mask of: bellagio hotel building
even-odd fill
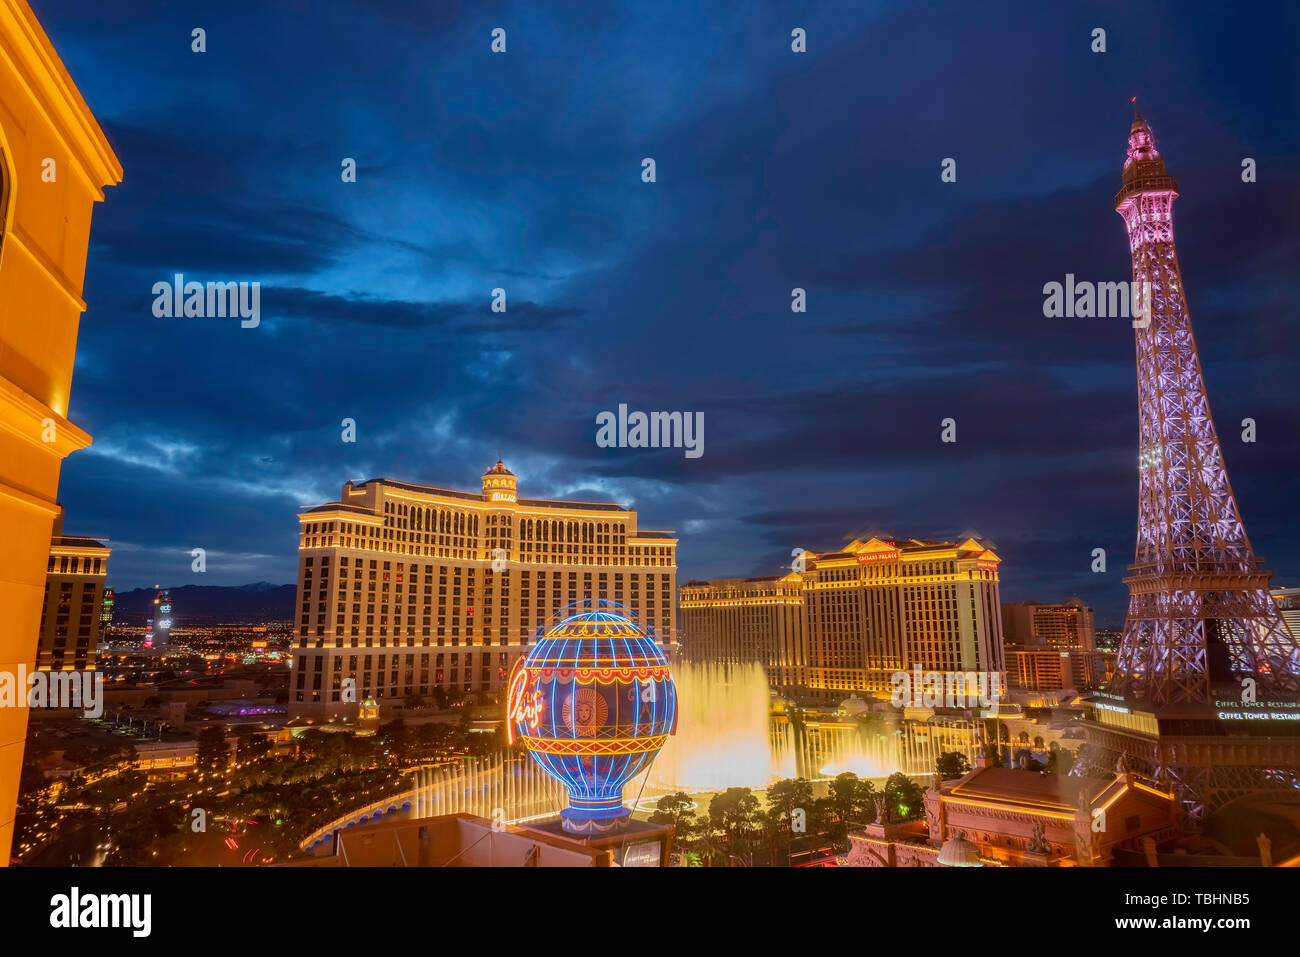
[[[673,640],[676,610],[676,538],[667,532],[638,530],[636,512],[620,505],[517,498],[516,476],[499,461],[482,476],[482,492],[466,492],[378,479],[343,486],[340,500],[300,512],[299,575],[289,713],[310,720],[354,717],[360,700],[373,696],[380,704],[429,693],[436,687],[503,693],[515,661],[524,655],[536,628],[566,605],[586,599],[608,599],[625,605],[642,625],[651,626],[665,646]],[[341,692],[345,678],[355,679],[356,700],[346,702]]]
[[[808,690],[836,700],[852,692],[887,696],[893,687],[893,674],[918,666],[924,671],[1005,672],[999,593],[998,556],[977,540],[949,542],[857,540],[836,552],[803,552],[790,573],[782,577],[687,582],[682,588],[681,654],[690,660],[761,663],[774,687]]]

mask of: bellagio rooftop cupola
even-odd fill
[[[482,477],[482,489],[484,497],[489,501],[502,502],[516,502],[517,477],[503,465],[500,459],[496,464],[487,470]]]

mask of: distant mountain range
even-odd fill
[[[256,622],[276,619],[289,620],[294,618],[295,584],[275,585],[265,581],[239,586],[184,585],[168,589],[173,600],[173,617],[176,627],[183,629],[187,624],[210,624]],[[114,622],[124,624],[142,624],[154,615],[154,588],[143,588],[115,593]]]

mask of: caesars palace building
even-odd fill
[[[608,599],[625,605],[642,625],[654,628],[665,647],[672,642],[675,625],[676,538],[667,532],[638,530],[636,512],[620,505],[516,498],[516,476],[499,462],[482,476],[482,492],[465,492],[377,479],[343,486],[340,500],[300,512],[299,572],[289,711],[298,718],[321,720],[356,717],[358,701],[372,697],[381,704],[442,688],[504,692],[515,661],[524,655],[537,627],[566,605],[586,599]],[[355,679],[355,700],[341,693],[347,678]]]

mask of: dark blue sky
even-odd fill
[[[1300,18],[1288,5],[1029,3],[836,4],[283,2],[188,4],[33,0],[33,5],[123,162],[126,179],[96,211],[70,416],[96,439],[63,467],[68,530],[111,537],[113,586],[294,580],[297,508],[334,499],[345,480],[380,476],[470,489],[498,454],[519,474],[522,495],[623,501],[639,509],[643,526],[677,529],[681,578],[778,572],[795,546],[823,550],[870,530],[908,537],[987,536],[1001,552],[1004,598],[1089,599],[1104,623],[1121,621],[1136,513],[1136,410],[1132,331],[1123,320],[1044,319],[1042,286],[1070,274],[1100,282],[1129,278],[1127,241],[1113,206],[1135,93],[1183,190],[1175,211],[1180,257],[1225,455],[1252,540],[1282,581],[1300,581],[1300,546],[1291,526],[1300,446],[1300,378],[1295,373],[1300,75],[1292,59]],[[177,271],[194,280],[262,282],[262,323],[153,317],[151,286]],[[594,416],[623,402],[632,409],[703,411],[706,451],[598,449]],[[189,549],[208,549],[208,574],[191,575]],[[1110,573],[1089,573],[1094,547],[1108,549]],[[941,418],[958,420],[957,444],[939,442]],[[808,290],[808,313],[790,313],[793,286]],[[509,31],[505,56],[488,50],[495,26]],[[790,52],[791,28],[807,30],[808,54]],[[1258,183],[1241,183],[1242,157],[1258,160]],[[1258,443],[1241,443],[1239,421],[1257,419]],[[492,288],[507,289],[509,312],[489,311]],[[358,182],[340,182],[342,158],[358,159]],[[358,443],[340,442],[342,418],[357,420]],[[192,28],[207,29],[207,53],[190,52]],[[1090,52],[1092,28],[1107,29],[1107,53]],[[942,158],[957,159],[957,183],[940,182]],[[645,156],[656,158],[658,183],[640,182]]]

